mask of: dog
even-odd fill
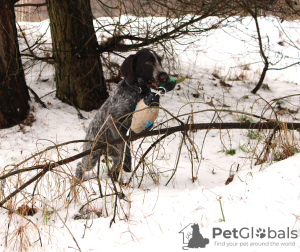
[[[116,89],[100,108],[89,125],[85,139],[90,141],[95,140],[98,142],[105,142],[108,140],[115,139],[126,135],[130,127],[132,119],[132,115],[139,101],[149,95],[152,89],[157,90],[160,84],[170,82],[170,77],[163,68],[161,64],[162,59],[152,50],[148,49],[141,49],[140,51],[127,57],[120,67],[120,71],[124,77],[119,83]],[[108,154],[112,160],[112,167],[110,171],[113,176],[114,180],[117,180],[122,167],[125,172],[131,172],[131,153],[129,147],[129,143],[122,142],[113,146],[109,146],[107,155]],[[86,172],[91,170],[97,163],[103,153],[99,151],[92,151],[90,155],[83,157],[82,161],[77,164],[75,176],[78,180],[83,181],[90,178]],[[83,152],[93,148],[93,142],[86,142],[83,146]],[[124,159],[122,158],[125,152]]]

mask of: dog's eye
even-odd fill
[[[152,66],[154,63],[151,61],[147,61],[146,64]]]

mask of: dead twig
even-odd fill
[[[102,142],[97,144],[93,150],[94,151],[100,150],[106,148],[107,144],[113,145],[119,143],[123,141],[133,141],[145,137],[164,134],[169,135],[178,132],[185,132],[190,130],[215,129],[273,129],[277,127],[281,124],[285,124],[285,129],[295,130],[300,128],[300,123],[285,123],[277,121],[270,121],[262,123],[261,122],[253,123],[248,122],[220,123],[211,123],[191,124],[187,124],[179,126],[162,129],[158,130],[142,132],[138,134],[134,135],[121,137],[108,141],[105,143]],[[30,167],[24,169],[41,169],[43,170],[18,188],[0,202],[0,208],[8,201],[28,186],[41,177],[45,175],[48,171],[52,171],[56,167],[67,164],[85,156],[90,154],[91,149],[65,159],[60,160],[56,162],[48,163],[42,165]],[[9,176],[5,175],[0,178],[2,179]],[[16,172],[13,174],[17,174],[17,170]]]
[[[43,108],[48,108],[46,105],[41,99],[35,92],[33,89],[28,86],[27,87],[29,90],[33,95],[35,100],[40,103]]]
[[[181,155],[182,147],[185,140],[186,133],[184,132],[182,136],[182,137],[179,147],[178,151],[177,156],[175,167],[172,174],[170,178],[165,185],[166,186],[167,186],[174,176],[177,170],[179,162]]]
[[[38,7],[36,8],[40,7],[45,6],[48,4],[46,3],[35,4],[31,3],[26,3],[22,4],[16,4],[13,6],[18,8],[19,7]]]

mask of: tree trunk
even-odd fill
[[[56,89],[57,87],[56,95],[59,99],[76,107],[88,111],[99,108],[107,98],[108,96],[103,75],[102,65],[97,48],[97,44],[90,4],[90,0],[47,0],[47,4],[51,30],[53,47],[53,54],[56,64],[55,63]]]
[[[255,12],[251,11],[249,11],[250,15],[252,16],[254,20],[256,25],[256,29],[258,37],[259,46],[260,52],[260,54],[264,62],[264,67],[259,80],[256,86],[251,92],[251,93],[256,94],[259,89],[260,89],[262,85],[269,67],[269,63],[268,58],[265,54],[263,47],[261,33],[260,34],[260,29],[258,21],[258,13],[257,6],[255,6]]]
[[[17,38],[17,31],[15,21],[15,16],[13,2],[14,1],[0,0],[1,11],[0,14],[0,129],[10,127],[16,125],[26,118],[29,110],[29,104],[28,102],[30,99],[24,76]]]

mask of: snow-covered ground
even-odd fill
[[[31,222],[14,214],[9,214],[4,208],[0,212],[0,249],[9,251],[18,250],[23,246],[35,251],[75,251],[79,248],[83,251],[155,251],[181,251],[189,248],[187,243],[192,233],[191,224],[198,224],[203,238],[210,239],[203,251],[299,251],[300,218],[300,153],[278,162],[283,149],[279,145],[285,141],[299,149],[299,132],[283,132],[276,140],[277,145],[270,151],[269,159],[263,165],[254,165],[271,131],[223,130],[190,132],[193,147],[187,138],[183,142],[181,132],[165,138],[147,157],[144,180],[138,189],[139,178],[134,180],[131,188],[124,188],[125,200],[118,201],[116,220],[110,228],[115,198],[110,196],[95,201],[90,205],[101,218],[75,219],[82,205],[87,202],[87,197],[97,198],[99,194],[97,181],[86,182],[82,187],[77,187],[77,200],[70,188],[69,174],[74,174],[76,162],[58,168],[60,172],[45,176],[36,188],[30,187],[9,203],[9,207],[16,209],[25,202],[33,203],[38,212],[33,217],[27,217]],[[279,71],[268,71],[264,87],[255,95],[250,93],[259,77],[262,66],[255,37],[254,22],[249,18],[235,22],[229,27],[213,31],[207,37],[203,37],[190,46],[174,45],[176,52],[175,64],[170,67],[170,73],[186,77],[185,82],[161,98],[161,106],[184,122],[207,123],[211,122],[260,121],[244,113],[250,113],[275,120],[275,111],[280,121],[299,122],[300,88],[298,77],[299,65]],[[11,169],[10,164],[19,163],[27,157],[50,146],[68,141],[84,139],[87,126],[97,111],[81,112],[87,120],[79,119],[76,110],[71,106],[61,103],[51,91],[55,90],[54,71],[53,66],[39,64],[26,71],[27,84],[47,103],[48,109],[42,108],[32,97],[31,112],[35,121],[21,129],[18,125],[9,129],[0,130],[0,171]],[[300,33],[298,21],[280,23],[274,18],[260,20],[264,44],[274,68],[280,68],[299,60]],[[68,157],[80,153],[81,143],[73,143],[44,153],[39,161],[37,157],[22,166],[27,167],[36,163]],[[141,141],[132,142],[135,156],[133,162],[135,166],[141,156],[156,138],[147,138],[139,148]],[[12,191],[36,172],[31,172],[29,176],[15,177],[7,180],[2,192]],[[156,124],[163,123],[162,128],[178,125],[177,120],[169,120],[171,116],[162,110]],[[39,24],[21,23],[24,30],[39,26],[42,35],[48,24],[47,20]],[[110,184],[104,171],[101,175],[102,192],[111,193]],[[178,161],[177,171],[169,184],[165,186],[172,174]],[[295,95],[276,102],[272,99]],[[109,56],[120,63],[122,59],[115,56]],[[230,176],[234,178],[231,183],[225,183]],[[194,147],[198,152],[190,155]]]

